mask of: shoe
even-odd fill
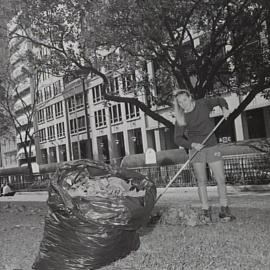
[[[220,209],[219,217],[221,222],[227,222],[232,221],[236,219],[237,218],[233,215],[232,214],[229,207],[227,206],[221,206],[221,211]]]
[[[204,224],[208,224],[212,223],[212,214],[211,207],[207,208],[209,209],[202,209],[202,211],[201,218],[200,218],[202,223]]]

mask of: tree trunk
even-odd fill
[[[27,148],[28,147],[24,146],[24,150],[27,163],[28,173],[28,178],[29,176],[28,180],[30,180],[30,182],[34,181],[34,177],[32,168],[31,155],[31,148],[29,148],[29,150],[30,156],[28,153]]]

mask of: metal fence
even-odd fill
[[[20,191],[36,191],[47,190],[48,188],[50,176],[49,174],[35,174],[33,178],[30,178],[29,175],[23,174],[19,175],[0,176],[0,185],[4,184],[5,183],[9,183],[11,186],[13,190]]]
[[[270,183],[270,153],[262,153],[260,154],[251,154],[228,156],[224,156],[224,164],[226,180],[227,184],[236,185],[268,184]],[[32,179],[27,175],[18,175],[0,176],[0,185],[7,181],[12,184],[13,189],[19,191],[23,191],[46,190],[48,186],[52,174],[38,174],[34,175],[34,179]],[[176,165],[133,168],[133,170],[137,171],[153,180],[157,187],[165,187],[170,180],[178,171],[183,165],[180,164]],[[195,177],[191,166],[189,164],[178,177],[172,185],[172,187],[188,187],[197,185]],[[208,175],[208,185],[217,185],[211,172],[208,167],[207,171]]]
[[[264,153],[260,154],[251,154],[228,156],[224,156],[224,164],[226,180],[227,184],[238,185],[261,184],[266,184],[270,183],[270,153]],[[182,167],[182,163],[177,165],[154,167],[145,167],[135,168],[133,169],[150,178],[155,182],[157,187],[165,187],[166,185],[178,171]],[[195,186],[197,185],[193,170],[191,165],[188,165],[177,178],[171,187],[182,187]],[[207,168],[208,180],[208,185],[216,185],[213,175],[209,168]]]

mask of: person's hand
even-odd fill
[[[224,107],[222,109],[224,118],[226,119],[224,120],[227,120],[231,112],[230,111],[230,110]]]
[[[192,143],[191,146],[193,148],[198,151],[200,151],[203,147],[204,149],[204,145],[199,143]]]

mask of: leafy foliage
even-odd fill
[[[206,95],[218,95],[225,92],[235,92],[239,94],[249,93],[249,96],[238,110],[239,114],[258,93],[269,87],[269,50],[268,43],[269,29],[266,24],[270,8],[263,1],[237,0],[208,0],[186,1],[142,0],[107,0],[107,5],[102,11],[104,20],[101,29],[104,42],[108,47],[113,46],[120,48],[134,58],[138,60],[142,58],[157,62],[160,70],[159,75],[170,73],[177,83],[179,87],[188,88],[197,99]],[[163,82],[159,86],[162,92],[168,91],[168,87]],[[169,90],[173,91],[173,84]]]
[[[171,126],[171,123],[151,110],[151,99],[158,100],[158,105],[169,104],[170,96],[175,86],[187,88],[192,92],[196,99],[208,95],[215,95],[226,92],[249,93],[247,97],[233,117],[240,113],[258,93],[269,87],[269,55],[266,23],[270,8],[262,1],[240,0],[174,0],[170,1],[160,0],[110,0],[106,1],[74,0],[59,0],[53,1],[37,0],[23,0],[24,5],[17,19],[18,24],[24,31],[23,36],[29,39],[36,46],[46,48],[48,52],[38,57],[31,57],[45,70],[55,74],[63,75],[72,73],[78,75],[92,73],[101,77],[104,81],[103,94],[106,99],[121,102],[129,102],[140,107],[144,112],[165,125]],[[146,98],[149,102],[146,106],[136,98],[130,98],[111,95],[105,91],[109,83],[108,76],[121,68],[125,70],[138,69],[144,72],[143,65],[149,61],[156,61],[156,77],[152,78],[144,77],[134,89],[136,95],[140,87],[145,90]],[[152,85],[159,90],[152,99],[150,89]],[[105,71],[101,69],[101,65],[108,67]],[[104,51],[109,52],[110,57],[105,56]]]
[[[24,149],[24,153],[27,163],[30,177],[32,177],[32,168],[31,164],[32,160],[31,151],[31,147],[34,143],[33,123],[33,119],[36,112],[36,96],[29,102],[26,97],[22,95],[19,89],[20,83],[12,75],[9,71],[10,66],[6,68],[7,71],[2,78],[0,90],[0,121],[1,125],[0,130],[0,137],[7,137],[16,134],[19,139],[19,147]],[[28,66],[26,61],[21,71],[21,83],[27,82],[23,79],[29,78],[29,71],[26,67]],[[40,76],[36,76],[37,81]],[[37,83],[33,81],[33,85]]]

